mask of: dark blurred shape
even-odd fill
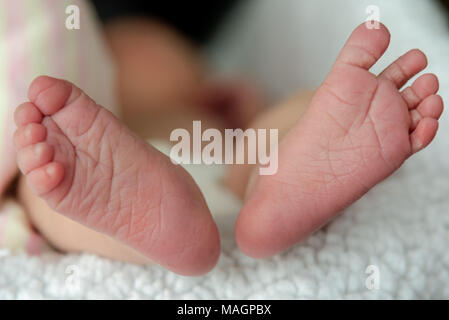
[[[91,0],[94,5],[101,20],[105,23],[118,18],[132,16],[154,18],[172,26],[189,38],[199,44],[205,43],[211,37],[226,15],[236,3],[244,0],[200,0],[190,1],[168,0]]]
[[[448,17],[449,11],[449,0],[436,0],[439,1],[446,10],[446,14]]]

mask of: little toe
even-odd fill
[[[409,51],[394,62],[385,69],[379,76],[381,78],[387,79],[393,82],[399,90],[404,84],[414,76],[423,70],[427,65],[427,59],[424,53],[418,49],[414,49]]]
[[[18,150],[30,145],[35,144],[41,142],[45,140],[47,135],[47,131],[46,127],[41,124],[37,123],[29,123],[28,125],[22,126],[18,128],[14,134],[14,144]]]
[[[72,85],[65,81],[45,76],[40,76],[33,81],[29,88],[28,95],[30,101],[34,103],[44,115],[52,115],[61,109],[65,104],[69,98],[72,92]]]
[[[402,95],[403,98],[406,102],[410,110],[411,109],[416,108],[424,99],[431,95],[433,95],[438,92],[439,88],[439,82],[437,77],[433,74],[425,74],[416,79],[412,85],[403,90]]]
[[[14,113],[14,117],[16,125],[19,126],[25,125],[29,123],[41,123],[43,118],[43,116],[39,109],[32,103],[28,102],[22,104],[17,107]]]
[[[64,170],[63,165],[57,162],[51,162],[43,166],[32,171],[26,176],[27,182],[31,189],[36,195],[40,196],[45,194],[49,192],[58,186],[62,180],[64,176]]]
[[[418,152],[428,146],[434,138],[437,132],[438,128],[438,120],[428,117],[420,120],[417,125],[415,130],[410,134],[410,141],[412,150],[412,154]]]
[[[18,151],[17,156],[17,162],[20,169],[23,174],[27,174],[31,171],[35,169],[45,165],[51,161],[52,161],[54,154],[54,148],[45,142],[41,142],[36,144],[28,146]]]

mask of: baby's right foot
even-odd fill
[[[257,257],[265,257],[276,253],[302,240],[399,168],[407,158],[426,147],[433,139],[437,131],[439,118],[443,110],[442,98],[436,94],[439,80],[432,74],[421,75],[410,87],[400,91],[407,81],[426,67],[426,57],[418,50],[411,50],[377,76],[368,71],[388,48],[389,32],[384,26],[371,30],[362,25],[353,32],[323,84],[316,92],[306,113],[296,125],[284,138],[279,148],[279,169],[277,174],[258,178],[236,223],[236,239],[241,249],[249,255]]]
[[[173,165],[170,160],[136,136],[124,126],[109,112],[94,102],[79,89],[68,82],[48,77],[39,77],[31,85],[28,94],[30,101],[19,106],[16,111],[15,118],[18,129],[15,135],[15,143],[18,150],[18,164],[30,187],[36,194],[44,199],[52,209],[90,228],[106,234],[129,245],[148,258],[178,273],[189,275],[195,275],[207,272],[217,263],[220,249],[218,231],[200,191],[189,175],[179,166]]]

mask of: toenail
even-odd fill
[[[423,149],[423,143],[421,141],[417,140],[415,140],[414,147],[416,151],[419,151]]]
[[[31,126],[27,126],[29,127],[26,127],[24,134],[27,139],[31,138]]]
[[[55,174],[55,170],[54,166],[47,166],[46,171],[47,175],[51,176]]]
[[[38,156],[42,154],[43,150],[43,145],[41,144],[36,144],[34,147],[34,152],[35,156]]]

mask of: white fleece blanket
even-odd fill
[[[156,299],[187,298],[210,299],[285,298],[302,299],[331,298],[406,299],[429,298],[449,298],[449,160],[449,121],[447,115],[442,118],[439,135],[430,148],[411,159],[394,175],[376,187],[327,226],[303,243],[282,254],[266,260],[254,260],[246,257],[236,249],[232,233],[232,226],[240,204],[216,183],[224,168],[215,167],[193,168],[193,174],[203,190],[207,190],[206,198],[220,226],[223,251],[217,267],[208,275],[196,278],[181,277],[156,266],[140,267],[111,261],[90,255],[60,255],[52,253],[39,257],[0,255],[0,298],[77,298],[100,299],[106,298],[135,299],[143,298]],[[428,71],[439,74],[442,97],[449,102],[449,76],[448,72],[449,42],[449,29],[439,9],[428,0],[376,1],[286,0],[282,1],[256,0],[235,14],[232,25],[223,30],[220,41],[211,49],[214,59],[224,61],[217,68],[222,71],[243,70],[255,76],[277,96],[283,95],[293,89],[318,85],[349,32],[366,17],[365,6],[376,3],[381,9],[381,20],[390,28],[392,35],[391,50],[375,70],[376,72],[405,50],[415,47],[421,48],[428,54],[430,65]],[[376,274],[378,281],[370,282]]]

